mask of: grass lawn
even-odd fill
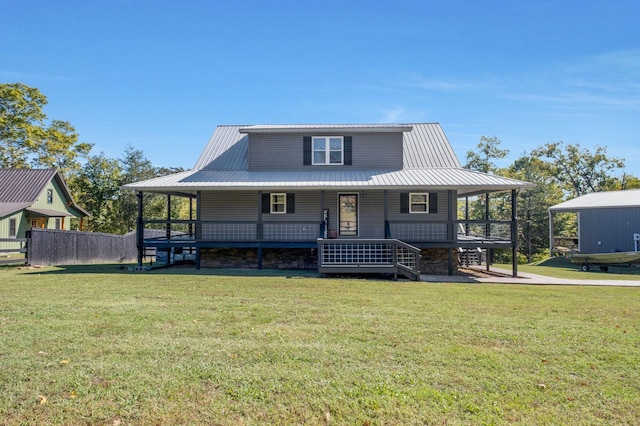
[[[396,424],[577,424],[635,424],[640,417],[640,317],[639,288],[416,283],[379,280],[317,278],[311,274],[262,273],[257,271],[172,270],[132,273],[104,266],[32,269],[0,268],[0,424],[101,424],[105,425],[154,424],[338,424],[361,425]]]

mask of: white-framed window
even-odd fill
[[[409,213],[429,213],[429,193],[409,193]]]
[[[16,218],[10,218],[9,221],[9,232],[8,236],[11,238],[15,238],[17,235],[17,222]]]
[[[270,193],[270,213],[275,214],[286,214],[286,202],[287,198],[286,193]]]
[[[340,165],[344,164],[344,138],[341,136],[314,136],[312,139],[312,165]]]

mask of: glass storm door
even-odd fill
[[[338,194],[339,214],[339,236],[358,236],[358,194]]]

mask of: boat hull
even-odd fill
[[[602,253],[580,254],[574,254],[570,256],[570,262],[574,264],[585,264],[608,265],[623,264],[640,263],[640,252],[620,252]]]

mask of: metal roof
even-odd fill
[[[62,212],[50,209],[27,208],[26,211],[32,213],[45,217],[71,217],[73,216],[66,212]]]
[[[379,132],[382,128],[386,131],[403,132],[404,168],[457,167],[462,167],[439,123],[413,123],[393,125],[389,124],[377,125],[258,125],[254,126],[230,125],[223,125],[217,127],[195,165],[193,169],[238,170],[248,170],[248,136],[244,133],[258,132],[271,132],[284,133],[289,132],[343,130],[354,131]]]
[[[44,188],[53,178],[57,172],[52,169],[0,169],[0,202],[4,203],[27,202],[35,202]]]
[[[461,165],[452,147],[442,129],[440,125],[436,123],[420,123],[412,125],[412,131],[405,133],[403,137],[404,145],[404,156],[403,161],[405,169],[418,168],[449,167],[461,168]]]
[[[71,195],[69,190],[60,174],[54,169],[0,169],[0,212],[10,212],[0,216],[4,216],[20,210],[34,203],[43,190],[50,181],[55,179],[67,199],[72,203],[71,207],[83,214],[89,217],[89,213],[76,204]]]
[[[455,189],[460,196],[533,187],[530,183],[463,169],[439,123],[413,123],[409,124],[353,125],[264,125],[248,126],[232,125],[218,126],[204,149],[193,170],[126,185],[123,188],[140,191],[193,193],[203,190],[233,190],[340,189],[362,189],[366,188],[389,189]],[[403,170],[355,170],[350,168],[304,171],[272,171],[252,172],[248,170],[248,132],[279,132],[283,133],[317,131],[338,130],[370,132],[403,132]]]
[[[601,192],[590,193],[564,202],[550,207],[549,210],[556,212],[569,212],[588,209],[609,208],[640,207],[640,189],[634,189],[630,190]]]
[[[513,189],[525,189],[533,185],[529,183],[459,168],[434,168],[427,169],[387,170],[311,171],[307,172],[291,171],[263,172],[203,170],[194,170],[125,185],[126,189],[157,192],[176,192],[191,193],[204,190],[294,190],[307,189],[311,190],[332,189],[420,189],[445,190],[450,189],[457,190],[459,195],[472,195],[478,193],[503,191]]]
[[[0,218],[8,216],[21,210],[31,205],[32,204],[29,202],[4,203],[0,202]]]
[[[301,125],[260,125],[242,126],[238,129],[240,133],[296,133],[302,131],[327,132],[345,130],[352,132],[410,132],[413,126],[405,124],[303,124]]]

